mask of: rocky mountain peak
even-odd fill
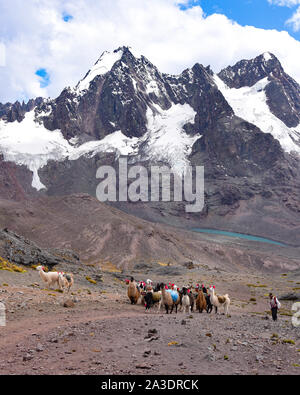
[[[275,55],[269,52],[266,52],[250,60],[243,60],[222,70],[217,76],[225,83],[227,87],[232,89],[249,88],[253,87],[253,91],[263,91],[265,96],[263,99],[267,104],[272,114],[284,124],[278,128],[284,129],[284,125],[288,128],[295,128],[299,126],[300,122],[300,87],[298,83],[285,72],[280,62]],[[299,147],[299,130],[295,131],[291,130],[288,133]]]
[[[238,89],[246,86],[251,87],[264,78],[274,75],[279,75],[284,72],[282,67],[279,61],[275,55],[269,52],[266,52],[253,59],[247,60],[242,60],[237,63],[233,66],[230,66],[222,70],[218,75],[230,88],[234,88]]]

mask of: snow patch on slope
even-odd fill
[[[97,76],[106,74],[106,73],[110,71],[115,63],[121,59],[123,53],[122,49],[118,51],[110,52],[104,52],[96,63],[88,73],[84,79],[80,81],[76,88],[79,92],[84,91],[89,89],[90,84]]]
[[[270,52],[265,52],[263,55],[265,61],[267,62],[272,59],[272,54],[271,56]]]
[[[215,82],[225,98],[234,111],[236,115],[255,125],[260,128],[263,132],[272,134],[274,138],[278,140],[285,151],[289,153],[293,151],[300,154],[300,146],[296,142],[300,143],[299,138],[300,134],[300,124],[295,128],[289,128],[271,112],[267,102],[267,98],[264,90],[269,82],[267,77],[261,80],[251,87],[243,87],[238,89],[234,88],[229,88],[216,74],[214,77]]]
[[[186,104],[176,104],[169,109],[164,111],[157,105],[154,106],[157,111],[154,111],[148,108],[147,113],[147,127],[148,131],[143,139],[144,147],[144,155],[143,159],[161,161],[169,164],[173,170],[180,174],[184,173],[189,163],[188,157],[191,153],[193,144],[202,136],[200,134],[190,136],[184,131],[183,126],[188,123],[194,123],[196,113],[190,105]]]
[[[94,141],[85,143],[79,146],[74,146],[75,141],[69,143],[63,136],[60,130],[50,131],[41,124],[34,121],[34,110],[25,115],[25,119],[20,123],[16,121],[10,124],[0,120],[0,151],[3,155],[5,161],[10,161],[20,165],[26,166],[33,174],[32,187],[38,190],[47,188],[41,182],[38,174],[38,170],[45,166],[51,160],[55,161],[76,160],[84,155],[94,156],[95,154],[103,152],[115,152],[119,155],[128,155],[136,153],[137,138],[127,138],[121,131],[117,131],[107,136],[103,139],[99,141]]]

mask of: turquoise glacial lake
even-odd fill
[[[244,234],[226,231],[216,230],[212,229],[194,228],[193,227],[192,231],[202,233],[220,235],[226,236],[234,238],[246,239],[247,240],[259,242],[272,244],[286,247],[287,245],[286,244],[271,240],[266,238],[255,236]]]

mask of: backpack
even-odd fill
[[[272,308],[277,307],[279,310],[281,306],[281,305],[277,298],[275,296],[272,298],[271,305]]]

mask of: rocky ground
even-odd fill
[[[293,272],[274,275],[257,272],[245,274],[232,271],[226,271],[221,268],[195,267],[191,269],[154,264],[145,271],[140,265],[133,273],[122,273],[113,267],[101,267],[78,265],[58,266],[58,270],[73,271],[76,283],[69,295],[45,288],[36,270],[26,268],[26,273],[0,271],[0,301],[6,305],[6,326],[0,328],[0,370],[2,375],[36,375],[53,374],[64,375],[76,374],[108,375],[165,374],[169,375],[230,374],[248,375],[253,374],[300,374],[300,327],[294,328],[291,322],[291,301],[283,301],[278,322],[273,322],[270,316],[267,294],[272,291],[278,295],[297,290],[300,286],[300,272]],[[211,314],[194,312],[190,314],[180,312],[167,315],[163,312],[157,313],[156,308],[146,314],[142,305],[130,305],[126,292],[125,278],[132,274],[138,279],[150,278],[154,281],[173,281],[179,286],[201,282],[215,285],[218,293],[229,293],[231,299],[230,316],[226,317],[222,314]],[[68,300],[72,300],[71,307],[62,306]]]

